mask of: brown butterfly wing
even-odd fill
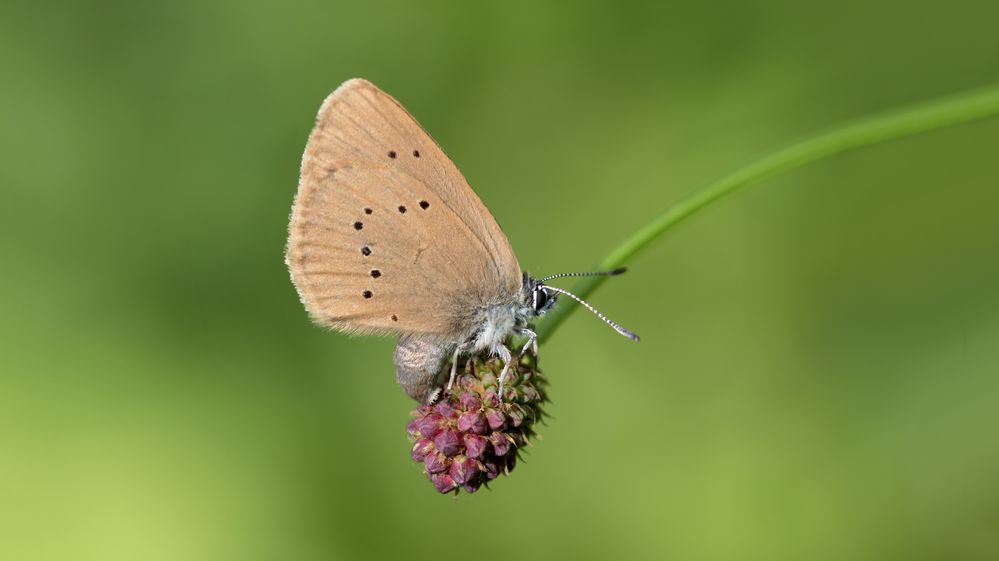
[[[444,152],[398,102],[365,80],[355,79],[344,83],[323,102],[303,157],[300,182],[292,212],[286,260],[299,295],[311,316],[320,324],[346,331],[368,333],[432,333],[461,338],[474,328],[476,310],[518,298],[522,282],[521,271],[505,234]]]

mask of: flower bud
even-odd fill
[[[477,474],[479,470],[478,463],[474,460],[463,455],[459,455],[453,459],[450,467],[449,474],[455,483],[459,485],[463,485],[469,482],[473,476]]]
[[[435,473],[430,476],[430,480],[438,491],[443,494],[456,489],[457,485],[449,474],[445,473]]]
[[[432,442],[427,439],[419,439],[414,444],[412,451],[412,457],[414,461],[421,462],[430,454],[436,452],[436,450]]]
[[[466,452],[469,457],[477,459],[482,458],[487,451],[490,444],[489,440],[484,437],[477,434],[464,435],[464,441]]]
[[[462,447],[461,438],[458,431],[451,429],[447,429],[442,431],[434,437],[433,442],[438,451],[446,456],[450,457],[458,454]]]
[[[468,411],[459,416],[457,423],[458,430],[467,433],[484,434],[486,430],[486,421],[482,413],[477,411]]]
[[[439,473],[446,471],[449,467],[447,459],[443,454],[435,451],[427,455],[424,460],[425,471],[429,474]]]

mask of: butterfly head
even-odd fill
[[[553,291],[540,280],[530,278],[525,273],[525,292],[526,300],[525,305],[529,307],[529,314],[533,316],[542,316],[554,306],[557,300],[558,293]]]

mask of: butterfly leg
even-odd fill
[[[528,337],[528,340],[520,352],[517,358],[523,357],[529,348],[531,348],[534,355],[536,358],[538,351],[537,339],[538,337],[537,333],[530,329],[524,328],[519,331],[519,334]]]
[[[504,363],[504,366],[499,377],[499,381],[498,398],[501,403],[503,402],[503,392],[505,381],[506,381],[513,357],[510,351],[506,346],[501,344],[497,349],[497,353]]]
[[[455,350],[453,357],[452,365],[449,380],[444,391],[448,394],[450,394],[456,377],[457,371],[457,367],[459,356],[464,349],[464,345],[458,345]]]

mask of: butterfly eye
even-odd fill
[[[544,311],[548,302],[548,296],[546,292],[542,289],[536,289],[534,292],[534,309],[536,313],[540,313]]]

